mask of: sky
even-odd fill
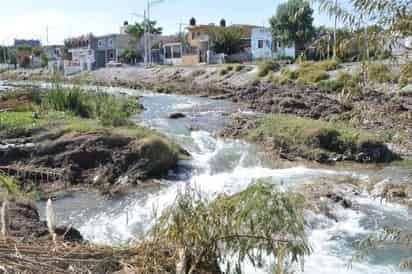
[[[12,0],[0,6],[0,44],[13,44],[14,38],[25,39],[40,39],[44,45],[49,44],[62,44],[65,38],[91,33],[98,35],[113,33],[118,33],[122,24],[126,20],[130,22],[142,21],[132,13],[143,14],[147,0]],[[230,24],[251,24],[268,26],[268,20],[275,12],[277,5],[286,0],[165,0],[161,3],[154,5],[151,12],[151,18],[158,21],[158,25],[164,28],[164,34],[173,34],[178,32],[180,24],[188,24],[190,17],[195,17],[198,24],[218,23],[223,17]],[[331,25],[331,21],[327,15],[315,12],[315,25]]]

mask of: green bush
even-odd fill
[[[232,71],[234,68],[234,66],[232,65],[227,65],[226,68],[228,71]]]
[[[284,79],[291,80],[296,80],[299,76],[300,75],[296,72],[298,71],[287,69],[289,68],[282,68],[281,71],[281,75]]]
[[[229,72],[227,68],[224,68],[220,70],[219,73],[220,76],[224,76],[225,75]]]
[[[321,81],[321,80],[325,80],[329,78],[329,74],[324,70],[319,69],[311,67],[306,67],[308,68],[299,68],[296,72],[298,75],[297,81],[300,83],[306,84],[313,83],[317,83]]]
[[[280,67],[280,65],[274,60],[268,60],[264,61],[260,61],[258,64],[258,76],[260,77],[264,77],[266,76],[271,72],[278,70]]]
[[[242,71],[243,70],[245,66],[241,64],[239,64],[235,66],[235,71],[238,72]]]
[[[318,85],[321,89],[321,90],[326,91],[339,92],[343,89],[345,85],[345,81],[339,80],[321,80]]]
[[[43,103],[46,108],[58,111],[69,112],[76,116],[84,118],[98,119],[106,126],[120,126],[127,125],[129,122],[128,118],[139,110],[135,101],[131,99],[122,97],[118,97],[102,92],[86,92],[78,88],[62,88],[59,87],[46,91],[44,101]]]
[[[390,70],[390,69],[387,65],[380,63],[376,63],[374,64],[370,64],[367,66],[368,74],[368,80],[374,82],[380,83],[391,82],[395,82],[398,80],[398,76]]]
[[[336,77],[338,81],[347,81],[352,80],[353,76],[349,73],[344,71],[340,71],[337,73],[337,77]]]
[[[401,68],[399,82],[402,85],[400,86],[405,86],[408,84],[412,83],[412,61],[401,66]]]

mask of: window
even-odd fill
[[[104,41],[103,40],[99,40],[98,43],[98,48],[103,48],[104,46]]]
[[[264,40],[258,40],[258,48],[260,49],[264,48]]]
[[[173,54],[173,58],[181,58],[181,50],[180,46],[175,46],[172,48]]]
[[[172,51],[170,46],[166,46],[165,49],[165,58],[167,59],[171,59],[172,57]]]
[[[113,39],[109,39],[108,43],[109,47],[113,47]]]

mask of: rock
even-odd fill
[[[399,158],[396,154],[395,154],[384,144],[380,142],[372,141],[368,140],[358,144],[356,149],[356,153],[355,160],[359,162],[368,163],[385,163],[390,162]]]
[[[169,119],[176,119],[185,118],[186,116],[185,114],[181,113],[172,113],[168,115]]]
[[[80,243],[84,241],[84,240],[80,232],[76,229],[72,227],[60,226],[59,226],[55,228],[55,232],[58,236],[62,236],[64,241],[67,242],[76,242]]]

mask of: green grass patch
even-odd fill
[[[375,63],[373,64],[368,64],[367,69],[368,80],[372,82],[380,83],[393,82],[397,82],[400,76],[390,70],[389,66],[385,64],[379,63]]]
[[[412,83],[412,61],[401,66],[399,82],[401,86],[405,86]]]
[[[39,126],[40,126],[40,121],[37,119],[35,119],[35,113],[33,112],[28,111],[24,112],[1,112],[0,115],[0,130],[5,130],[28,129],[35,128]]]
[[[373,135],[363,131],[355,129],[343,123],[329,122],[304,118],[286,114],[270,114],[256,121],[257,127],[251,130],[247,133],[247,137],[253,140],[257,140],[262,136],[277,137],[277,139],[285,143],[289,148],[300,147],[319,148],[334,152],[341,153],[352,149],[357,145],[364,142],[381,142],[381,139]]]
[[[279,69],[280,67],[280,65],[274,60],[264,60],[266,61],[262,61],[258,62],[258,77],[263,77],[267,76],[270,72],[273,72]]]
[[[238,72],[242,71],[245,67],[245,66],[241,64],[237,64],[234,68],[236,72]]]
[[[412,159],[408,159],[404,160],[401,160],[393,162],[392,165],[395,166],[403,168],[412,169]]]

